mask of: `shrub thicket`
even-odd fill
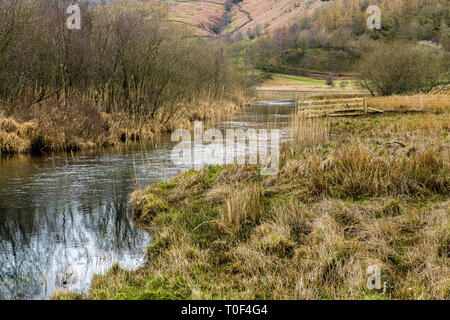
[[[386,95],[423,92],[428,92],[436,86],[440,84],[440,76],[446,72],[444,68],[444,56],[438,49],[425,45],[413,45],[403,44],[385,45],[379,46],[363,58],[359,68],[361,79],[360,84],[373,94]]]
[[[227,54],[227,48],[221,43],[192,38],[182,30],[167,22],[167,7],[153,3],[137,1],[125,1],[91,6],[81,3],[82,23],[81,30],[69,30],[66,26],[68,4],[53,0],[1,0],[0,6],[0,102],[8,115],[18,106],[30,106],[46,100],[66,101],[71,93],[82,93],[83,99],[88,100],[107,113],[123,112],[142,117],[154,118],[163,108],[170,117],[180,105],[191,103],[200,97],[212,99],[228,98],[235,90],[247,86],[245,79],[234,71]]]

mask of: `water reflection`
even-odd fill
[[[46,299],[58,288],[80,291],[87,289],[93,275],[108,270],[116,261],[124,268],[132,269],[143,265],[145,249],[150,241],[148,234],[133,224],[128,199],[130,193],[134,190],[162,180],[189,169],[190,165],[176,166],[168,160],[172,145],[167,137],[156,145],[137,144],[93,152],[39,157],[21,156],[0,159],[0,299]],[[294,106],[291,100],[265,101],[257,103],[250,109],[240,113],[220,124],[219,128],[240,128],[285,127]]]
[[[142,264],[145,246],[149,241],[148,236],[145,232],[134,227],[130,218],[131,213],[127,205],[127,197],[134,187],[134,170],[131,161],[120,161],[120,156],[113,159],[108,156],[99,157],[91,156],[82,156],[69,161],[59,157],[31,158],[28,166],[14,166],[14,161],[2,161],[0,198],[0,280],[3,284],[0,288],[0,297],[5,298],[27,299],[32,298],[46,298],[58,287],[79,290],[86,288],[93,274],[102,272],[115,261],[128,268],[133,268]]]

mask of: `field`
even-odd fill
[[[432,110],[436,112],[445,112],[450,110],[450,98],[449,94],[427,94],[423,95],[417,95],[401,96],[397,95],[385,97],[380,97],[380,96],[368,98],[368,106],[379,109],[385,111],[408,111],[415,110],[413,111],[422,110]]]
[[[257,89],[262,90],[290,90],[294,91],[299,90],[299,91],[306,90],[312,90],[319,89],[317,90],[331,89],[338,90],[355,89],[354,80],[333,80],[333,87],[327,84],[327,80],[301,76],[293,75],[273,73],[270,78],[259,85]]]
[[[367,10],[370,0],[133,0],[95,1],[0,0],[0,162],[5,163],[0,173],[0,245],[0,299],[9,299],[243,299],[450,299],[450,160],[449,5],[445,0],[377,0],[374,15]],[[167,140],[172,132],[186,142],[188,130],[194,131],[194,142],[209,140],[208,152],[221,138],[217,131],[194,130],[200,120],[203,128],[229,128],[247,129],[283,126],[292,136],[281,145],[275,175],[265,176],[257,165],[224,165],[197,167],[196,159],[209,160],[206,154],[197,153],[191,158]],[[368,282],[374,270],[379,270],[375,289]],[[371,28],[371,19],[379,20],[378,8],[382,17],[381,27]],[[140,268],[132,271],[121,268],[133,265]],[[226,140],[227,157],[231,148]],[[244,150],[254,151],[254,144]]]
[[[131,200],[139,223],[151,233],[154,241],[148,248],[148,264],[137,272],[126,271],[115,265],[106,275],[95,277],[87,297],[93,299],[450,299],[448,261],[450,248],[449,225],[450,176],[449,149],[449,108],[426,107],[421,113],[394,113],[354,118],[326,119],[308,119],[292,117],[293,141],[283,147],[280,172],[273,176],[261,176],[257,167],[232,165],[207,167],[199,171],[189,171],[170,180],[132,193]],[[367,286],[367,268],[374,265],[381,269],[381,289],[369,290]],[[55,298],[87,298],[78,294],[57,292]],[[389,107],[389,97],[375,102]]]

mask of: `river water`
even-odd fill
[[[128,203],[130,193],[139,188],[162,181],[191,168],[192,164],[176,165],[171,162],[168,155],[174,146],[168,135],[159,143],[150,145],[141,143],[125,144],[118,147],[89,152],[69,153],[40,156],[19,156],[0,158],[0,299],[48,299],[56,289],[86,291],[94,274],[105,273],[115,262],[125,269],[136,269],[145,264],[145,250],[151,240],[148,234],[133,222],[131,209]],[[295,106],[292,100],[257,101],[250,107],[213,127],[220,129],[233,128],[281,128],[283,139],[287,137],[288,123]]]

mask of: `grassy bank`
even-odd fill
[[[189,104],[181,105],[170,112],[170,118],[167,110],[162,110],[154,118],[131,115],[123,112],[104,113],[101,109],[77,100],[70,101],[65,106],[60,102],[43,103],[26,110],[21,110],[6,118],[0,111],[0,155],[31,153],[41,153],[74,150],[85,150],[103,146],[108,146],[130,141],[157,139],[162,134],[181,128],[190,129],[194,120],[211,121],[216,121],[224,118],[248,104],[247,98],[243,95],[234,94],[230,99],[214,100],[202,100]]]
[[[450,125],[447,109],[437,113],[396,114],[329,120],[294,119],[293,142],[283,148],[280,171],[272,177],[261,176],[257,167],[232,165],[207,167],[200,171],[189,171],[170,180],[132,193],[131,202],[136,211],[136,218],[151,234],[154,240],[148,248],[148,264],[137,271],[126,271],[115,265],[106,275],[95,277],[87,296],[58,292],[54,298],[126,299],[289,299],[448,299],[450,295],[448,282],[450,173],[448,132]],[[367,287],[367,266],[379,265],[384,289],[370,291]]]

